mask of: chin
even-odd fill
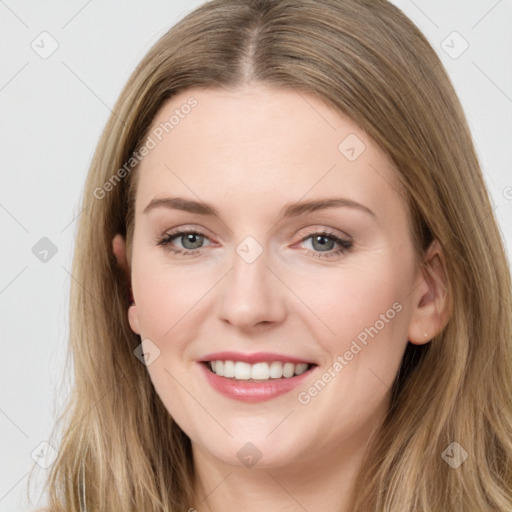
[[[256,439],[243,435],[243,439],[235,437],[222,445],[208,443],[202,446],[202,450],[206,450],[210,456],[228,465],[241,468],[274,469],[288,466],[291,464],[298,463],[302,457],[302,448],[300,451],[296,448],[304,443],[295,442],[287,435],[289,446],[283,446],[283,440],[277,436],[272,440],[264,438],[266,434]]]

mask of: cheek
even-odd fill
[[[391,258],[387,260],[336,269],[308,281],[296,280],[294,289],[299,297],[303,298],[310,312],[311,323],[316,333],[315,338],[322,347],[329,358],[333,359],[338,355],[342,355],[347,351],[352,351],[347,358],[352,358],[356,353],[359,363],[369,367],[377,361],[381,365],[394,367],[406,344],[407,328],[407,310],[404,300],[407,294],[410,278],[405,267],[392,263]]]
[[[314,416],[330,415],[332,422],[327,428],[326,439],[338,436],[340,431],[355,432],[370,422],[370,416],[383,408],[397,374],[407,342],[408,310],[404,300],[407,296],[410,276],[406,267],[391,263],[391,259],[380,265],[366,265],[344,269],[316,281],[316,286],[311,288],[308,297],[308,307],[321,318],[314,330],[316,342],[321,346],[325,359],[316,380],[298,391],[298,402],[304,406],[303,414]],[[296,294],[306,293],[304,288]]]
[[[198,290],[191,286],[187,286],[182,277],[177,273],[172,273],[163,269],[158,270],[158,266],[143,271],[136,276],[138,316],[142,336],[153,337],[158,340],[162,340],[173,331],[197,300]]]
[[[186,340],[193,336],[195,330],[199,328],[198,314],[204,316],[206,304],[210,306],[207,310],[211,311],[211,300],[212,292],[222,273],[220,268],[203,269],[199,270],[193,265],[182,264],[173,266],[160,257],[146,257],[134,262],[132,275],[138,312],[138,318],[141,331],[141,336],[153,339],[160,344],[162,350],[175,351],[181,349]]]

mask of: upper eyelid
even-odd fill
[[[201,227],[196,227],[193,225],[186,225],[184,226],[178,226],[174,228],[168,228],[160,232],[159,237],[162,238],[168,236],[174,236],[182,234],[191,233],[196,233],[209,238],[216,238],[214,237],[220,238],[216,235],[209,236],[210,231],[205,228]]]
[[[186,225],[184,226],[179,226],[175,228],[170,228],[166,229],[161,232],[161,236],[162,236],[186,233],[195,233],[210,237],[208,228],[198,227],[194,225]],[[341,238],[345,238],[351,240],[352,236],[347,233],[335,228],[327,227],[315,227],[311,228],[302,228],[308,230],[307,234],[303,236],[309,236],[313,234],[319,233],[326,232],[334,236]],[[221,239],[222,237],[218,235],[213,236]]]

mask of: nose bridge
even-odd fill
[[[231,324],[241,327],[248,327],[264,322],[276,322],[283,320],[286,310],[284,292],[279,286],[279,281],[268,268],[269,259],[267,251],[253,236],[247,236],[236,246],[233,258],[233,268],[226,278],[222,291],[220,310],[220,316]]]

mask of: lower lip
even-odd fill
[[[302,374],[293,377],[257,382],[251,382],[222,377],[210,371],[204,363],[198,363],[202,368],[207,380],[214,389],[225,396],[237,400],[245,402],[263,402],[277,397],[289,392],[301,384],[311,373],[315,366],[312,367]]]

